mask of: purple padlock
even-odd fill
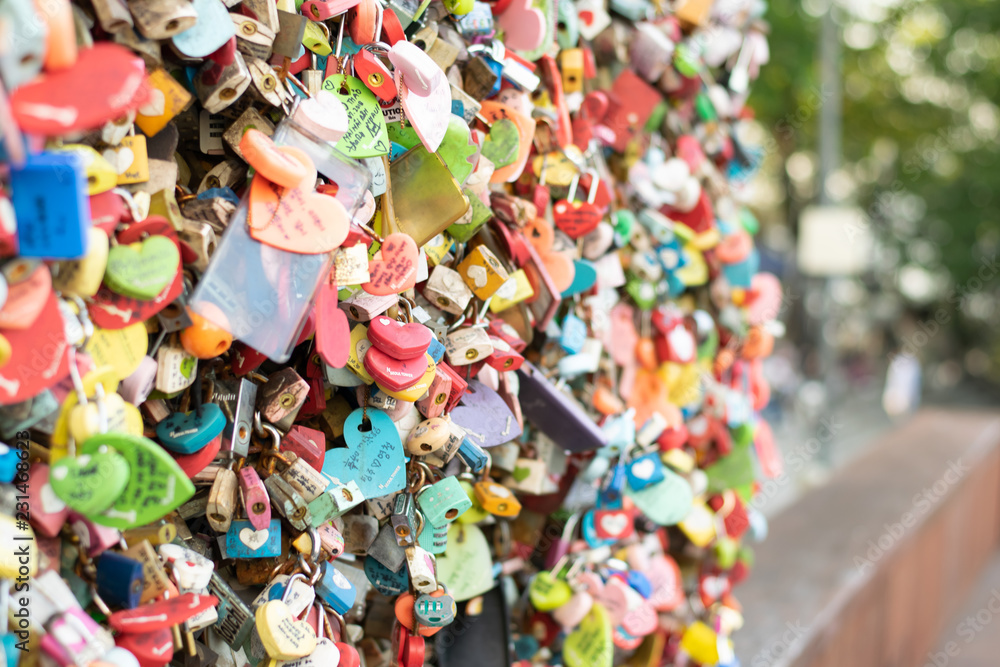
[[[452,421],[464,429],[468,437],[481,447],[488,448],[509,442],[519,437],[522,431],[517,419],[501,396],[477,379],[470,379],[466,391],[460,400],[460,404],[450,413]]]

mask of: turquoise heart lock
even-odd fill
[[[365,498],[378,498],[403,489],[406,485],[405,462],[402,443],[394,423],[386,413],[377,409],[356,409],[346,419],[344,425],[344,437],[347,447],[331,449],[326,454],[322,472],[328,477],[341,480],[355,480]]]
[[[369,581],[382,595],[393,597],[409,591],[409,580],[408,569],[404,564],[399,570],[394,572],[371,556],[366,556],[364,564],[364,571]]]
[[[157,436],[164,447],[178,454],[191,454],[199,451],[221,434],[226,425],[226,418],[219,405],[212,403],[208,403],[191,412],[185,413],[174,413],[159,423],[156,429]]]

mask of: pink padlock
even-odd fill
[[[247,517],[255,530],[262,530],[268,528],[271,518],[271,508],[269,496],[260,477],[252,467],[243,467],[238,472],[238,482],[241,489]]]
[[[136,369],[132,374],[121,381],[118,392],[127,402],[137,406],[145,401],[154,388],[157,369],[157,364],[156,360],[147,355],[142,360]]]
[[[402,74],[402,79],[410,93],[420,96],[427,96],[433,89],[436,78],[444,76],[442,70],[429,55],[414,44],[407,41],[399,41],[389,50],[388,57],[394,68]]]
[[[110,634],[79,608],[71,608],[48,625],[48,632],[40,641],[40,647],[44,653],[62,667],[80,664],[89,664],[99,659],[115,645]]]
[[[416,403],[417,408],[424,417],[428,419],[441,416],[444,413],[450,393],[452,384],[451,378],[447,376],[443,371],[436,370],[435,375],[428,389],[427,395],[419,399]]]
[[[341,14],[347,11],[358,4],[361,0],[309,0],[301,5],[301,13],[314,21],[325,21]]]
[[[121,537],[120,532],[116,529],[95,524],[84,516],[70,510],[69,519],[69,524],[74,534],[78,536],[81,547],[85,549],[88,556],[92,558],[96,557],[108,549],[119,544]]]
[[[62,500],[56,496],[49,483],[49,466],[43,463],[35,462],[31,467],[29,471],[30,484],[28,490],[28,501],[31,509],[30,522],[37,533],[47,537],[56,537],[65,523],[70,511]]]

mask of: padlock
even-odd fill
[[[438,586],[433,559],[427,551],[417,545],[405,548],[405,557],[412,586],[419,592],[429,594],[438,590]]]
[[[443,553],[447,549],[448,539],[448,525],[440,527],[436,527],[428,523],[424,525],[417,539],[417,545],[424,549],[431,554],[438,554]]]
[[[129,557],[107,550],[96,562],[96,582],[97,590],[103,600],[110,605],[130,609],[139,606],[143,588],[143,564]]]
[[[344,515],[365,500],[363,493],[354,480],[349,481],[345,484],[333,479],[330,486],[322,493],[309,503],[309,513],[311,514],[313,527],[317,526]]]
[[[258,391],[257,404],[263,418],[272,423],[279,423],[286,419],[291,420],[305,401],[309,388],[308,383],[291,368],[286,368],[270,376],[267,383]]]
[[[483,509],[490,513],[498,516],[511,517],[516,516],[520,513],[521,505],[514,494],[503,485],[493,482],[488,479],[483,479],[475,484],[473,488],[476,499]]]
[[[451,624],[454,620],[457,609],[455,601],[451,596],[446,594],[436,598],[426,594],[420,594],[414,604],[414,616],[420,624],[435,627],[443,627]]]
[[[206,512],[206,517],[213,530],[220,533],[227,532],[233,519],[237,504],[238,483],[236,473],[226,467],[218,472],[210,490]]]
[[[452,522],[473,505],[465,493],[456,477],[444,477],[444,478],[419,491],[416,496],[416,500],[422,514],[431,525],[439,527]]]
[[[295,489],[307,504],[311,502],[324,492],[330,484],[330,480],[301,459],[296,459],[286,470],[279,474],[294,489]]]
[[[219,617],[212,629],[217,634],[231,647],[241,646],[246,642],[250,635],[254,625],[253,614],[247,605],[217,573],[213,573],[209,586],[210,593],[219,599],[218,612]]]
[[[274,557],[281,554],[281,521],[273,518],[263,529],[256,529],[248,520],[233,520],[226,534],[225,545],[226,558],[247,559],[257,559]]]
[[[412,495],[408,493],[402,493],[396,496],[393,512],[390,518],[390,522],[397,544],[402,547],[414,546],[418,522],[416,506]]]
[[[313,519],[307,502],[289,482],[279,475],[271,475],[264,481],[272,506],[298,530],[306,530],[311,527]]]
[[[283,599],[275,599],[267,602],[257,608],[254,614],[257,633],[268,656],[275,660],[292,660],[304,657],[312,653],[316,646],[317,640],[315,633],[307,623],[296,620]],[[286,596],[293,588],[286,583],[285,590]],[[294,575],[299,578],[304,575]]]
[[[368,550],[368,556],[373,558],[393,572],[397,571],[406,562],[406,551],[397,543],[393,527],[388,522],[383,524],[376,537],[371,544]]]
[[[465,259],[458,265],[458,271],[465,282],[477,297],[485,301],[491,297],[502,286],[509,276],[507,271],[493,253],[483,244],[467,252]]]
[[[189,0],[172,0],[166,3],[155,0],[129,0],[129,9],[132,15],[136,29],[146,38],[152,40],[164,40],[192,28],[197,21],[197,13]]]
[[[242,495],[245,513],[249,522],[257,530],[265,530],[271,522],[271,508],[270,499],[263,482],[254,468],[247,466],[239,469],[237,473],[239,488]]]
[[[437,307],[446,312],[458,315],[463,313],[466,309],[473,296],[472,291],[459,272],[440,264],[433,269],[424,287],[423,295]]]
[[[407,450],[411,455],[422,456],[435,452],[445,445],[451,433],[449,421],[439,417],[423,420],[411,434],[405,445]]]
[[[157,370],[155,383],[156,389],[168,395],[174,394],[188,387],[196,380],[197,359],[184,350],[177,342],[171,342],[161,345],[157,353]]]
[[[427,395],[416,402],[416,406],[422,415],[429,419],[439,417],[444,414],[446,405],[450,394],[451,380],[441,369],[436,367],[435,370],[435,375],[427,391]]]
[[[486,360],[493,352],[493,346],[489,336],[482,328],[470,327],[457,330],[449,334],[445,339],[446,353],[448,361],[452,366],[464,366]]]
[[[206,557],[192,550],[176,544],[164,544],[159,546],[157,550],[161,559],[169,569],[171,577],[175,583],[180,593],[204,593],[210,581],[214,568],[214,563]]]
[[[232,105],[250,87],[251,77],[241,53],[235,53],[232,62],[225,66],[209,61],[199,70],[194,79],[195,92],[205,112],[212,114],[220,113]]]
[[[326,438],[322,431],[297,424],[287,432],[281,442],[281,449],[285,452],[294,453],[299,459],[303,460],[315,470],[322,471],[326,448]]]

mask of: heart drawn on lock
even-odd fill
[[[250,196],[249,232],[254,239],[276,248],[300,254],[321,254],[333,251],[346,239],[350,228],[350,220],[344,207],[336,198],[314,192],[311,183],[308,187],[284,188],[258,175],[252,180]]]
[[[254,530],[249,527],[244,527],[239,533],[239,540],[250,549],[254,551],[259,550],[262,546],[268,542],[270,536],[269,529]]]
[[[604,539],[609,539],[620,540],[631,535],[634,530],[634,526],[630,515],[624,511],[601,511],[597,521],[598,536]]]
[[[509,48],[521,51],[533,51],[541,46],[546,32],[546,22],[544,13],[539,9],[533,6],[533,0],[513,0],[502,14],[496,17],[496,23],[505,33],[504,43]]]
[[[370,281],[362,285],[362,289],[369,294],[380,296],[400,293],[413,287],[416,281],[419,251],[413,238],[403,233],[394,233],[384,238],[379,251],[369,265]]]
[[[602,211],[595,205],[587,202],[571,202],[567,200],[559,200],[553,207],[553,216],[556,226],[574,240],[586,235],[595,230],[603,217]]]
[[[34,270],[25,279],[18,282],[9,284],[6,301],[0,311],[0,329],[16,329],[21,330],[30,328],[36,320],[45,304],[52,285],[50,269],[45,264],[38,264]]]
[[[51,387],[66,377],[69,373],[65,324],[58,305],[59,301],[54,292],[49,290],[43,301],[43,306],[31,328],[22,330],[3,329],[1,333],[10,345],[10,358],[0,370],[0,405],[8,405],[22,402]]]
[[[652,476],[656,468],[655,462],[650,459],[644,459],[633,464],[630,469],[631,474],[640,479],[647,480]]]
[[[315,650],[317,643],[316,634],[306,621],[298,621],[291,613],[287,605],[279,600],[272,600],[258,607],[255,613],[256,626],[262,643],[270,657],[277,660],[291,660],[308,656]]]
[[[125,458],[113,451],[109,451],[75,457],[67,456],[54,463],[50,469],[49,482],[53,491],[70,508],[86,516],[102,512],[111,507],[125,488],[129,478],[129,465]]]
[[[109,252],[108,263],[105,275],[105,283],[112,291],[125,296],[141,300],[152,300],[166,288],[176,277],[181,264],[180,253],[176,243],[167,237],[155,235],[149,237],[140,243],[114,246]]]
[[[418,356],[422,356],[427,350],[434,336],[429,328],[419,323],[406,323],[394,320],[386,316],[379,316],[371,321],[368,330],[368,338],[373,346],[396,359],[411,359]]]

